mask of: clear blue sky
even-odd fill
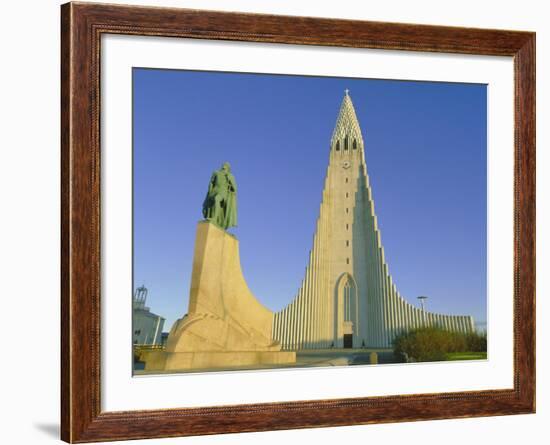
[[[195,232],[211,173],[225,161],[229,161],[238,184],[238,227],[231,230],[240,240],[242,270],[253,293],[265,306],[278,311],[292,300],[303,277],[314,232],[328,159],[330,139],[345,89],[349,88],[364,136],[366,161],[387,262],[397,287],[407,300],[417,305],[417,295],[428,295],[427,309],[444,313],[473,315],[477,321],[486,321],[486,85],[468,84],[162,70],[134,69],[134,287],[144,284],[149,290],[148,304],[152,311],[167,318],[165,331],[187,311]]]

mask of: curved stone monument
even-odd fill
[[[152,351],[145,357],[146,371],[204,369],[240,367],[256,367],[294,363],[296,359],[295,351],[281,351],[281,344],[271,337],[274,316],[273,312],[263,306],[250,291],[242,274],[239,253],[239,242],[235,237],[210,221],[200,221],[197,227],[188,314],[175,322],[169,334],[165,351]]]

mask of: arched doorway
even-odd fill
[[[358,331],[357,302],[357,287],[354,279],[349,273],[345,273],[339,278],[337,286],[336,317],[335,321],[337,341],[336,342],[340,347],[349,348],[357,347],[359,345],[354,345],[354,341]]]

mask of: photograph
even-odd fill
[[[167,69],[132,67],[132,178],[133,294],[120,298],[132,298],[132,352],[134,376],[176,373],[370,365],[408,366],[412,363],[475,360],[487,360],[487,200],[487,84]]]

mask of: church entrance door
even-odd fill
[[[353,339],[352,341],[353,335],[351,334],[344,334],[343,342],[344,344],[344,348],[352,348],[353,346]]]

